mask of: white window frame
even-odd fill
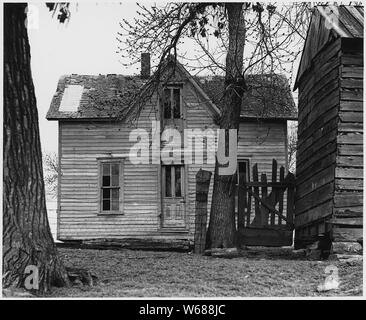
[[[97,158],[98,166],[98,214],[103,215],[112,215],[123,214],[124,194],[124,164],[125,158]],[[115,164],[119,164],[119,187],[118,185],[119,191],[119,210],[103,210],[103,191],[102,193],[103,185],[103,164]]]
[[[161,107],[162,113],[162,117],[165,121],[170,120],[181,119],[183,116],[182,96],[182,85],[178,84],[170,84],[162,88],[162,90],[163,90],[161,98],[161,102],[162,108]],[[165,109],[164,102],[165,94],[164,92],[166,89],[170,90],[170,109],[171,117],[169,118],[165,118]],[[174,99],[174,92],[175,88],[179,90],[179,102],[180,106],[179,111],[179,117],[177,118],[174,117],[174,109],[173,105]]]
[[[162,193],[164,198],[171,199],[177,199],[185,198],[185,183],[184,179],[185,175],[185,168],[184,164],[171,164],[167,165],[163,165],[161,166],[162,174]],[[180,167],[180,172],[181,178],[180,176],[181,181],[180,185],[181,191],[181,196],[176,196],[175,176],[175,167]],[[171,177],[171,195],[170,197],[166,196],[166,170],[169,166],[172,174],[174,171],[174,173]]]

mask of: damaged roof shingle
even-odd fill
[[[243,97],[241,108],[241,117],[246,118],[271,119],[280,119],[297,120],[297,110],[286,76],[274,74],[272,75],[248,75],[245,80],[247,89]],[[196,81],[206,93],[215,105],[221,109],[222,107],[224,92],[224,77],[215,76],[213,77],[195,77]]]
[[[73,75],[63,76],[59,80],[56,92],[52,99],[50,107],[46,117],[48,120],[75,119],[91,119],[98,120],[114,119],[123,114],[124,108],[126,112],[132,95],[142,88],[146,81],[137,76],[128,76],[109,74],[111,75],[100,75],[96,76],[90,75],[81,75],[71,74]],[[62,110],[60,106],[65,93],[70,86],[77,86],[83,86],[83,91],[80,99],[78,108],[73,111],[69,109]]]
[[[142,80],[139,76],[107,75],[92,76],[92,75],[73,75],[61,77],[58,83],[57,90],[52,100],[51,105],[46,117],[49,120],[84,120],[88,119],[99,120],[115,119],[123,114],[127,109],[132,96],[143,87],[147,80]],[[295,120],[297,117],[297,112],[287,79],[283,76],[275,75],[271,76],[265,75],[256,75],[252,76],[248,76],[246,80],[248,88],[244,96],[241,111],[241,117],[247,118],[274,119],[288,119]],[[214,77],[191,77],[219,109],[221,109],[224,85],[224,78],[216,76]],[[60,107],[63,96],[68,86],[83,86],[83,89],[78,108],[72,111]]]

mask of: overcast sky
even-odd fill
[[[28,29],[31,49],[32,72],[38,105],[42,147],[46,151],[57,152],[57,121],[49,121],[45,119],[52,97],[56,90],[58,80],[61,75],[74,73],[81,74],[101,74],[114,73],[129,74],[138,73],[137,69],[126,69],[121,65],[119,56],[116,52],[117,48],[116,34],[120,30],[119,23],[122,19],[131,17],[136,11],[136,3],[130,2],[121,4],[115,3],[83,3],[73,4],[71,8],[72,14],[69,24],[60,24],[51,14],[44,3],[38,4],[32,4],[35,18],[33,25]],[[36,17],[38,11],[38,20]]]
[[[116,53],[118,44],[116,39],[117,33],[120,29],[119,23],[124,18],[131,20],[136,14],[137,7],[134,1],[127,1],[120,3],[90,3],[80,2],[71,4],[71,20],[66,24],[60,24],[56,18],[52,16],[44,3],[32,3],[30,8],[32,16],[28,30],[31,49],[31,55],[32,71],[38,106],[42,148],[45,152],[57,152],[58,134],[57,121],[47,121],[45,117],[56,89],[58,80],[62,75],[75,73],[80,74],[106,74],[110,73],[123,74],[135,74],[139,72],[139,65],[132,68],[123,67],[120,61],[120,56]]]

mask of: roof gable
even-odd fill
[[[312,61],[315,57],[325,46],[339,38],[354,38],[363,39],[364,19],[364,11],[363,6],[350,6],[342,5],[338,6],[331,5],[327,6],[315,6],[311,19],[306,38],[295,83],[294,90],[296,90],[299,82],[303,74],[311,67]]]
[[[89,119],[98,120],[111,120],[119,118],[122,119],[131,111],[129,106],[134,94],[144,89],[148,82],[148,79],[143,79],[139,76],[126,76],[113,74],[93,76],[95,75],[81,75],[73,74],[62,76],[59,81],[56,92],[53,97],[46,118],[49,120],[85,120]],[[174,69],[175,73],[173,77],[169,77],[169,82],[188,80],[202,97],[203,101],[207,102],[205,105],[209,108],[212,115],[219,113],[218,109],[196,83],[186,69],[178,62]],[[166,68],[170,67],[169,63],[163,67],[163,72],[166,72]]]

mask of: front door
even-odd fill
[[[186,226],[185,219],[185,208],[184,177],[185,171],[183,165],[163,165],[162,168],[162,227],[169,228],[183,228]]]

